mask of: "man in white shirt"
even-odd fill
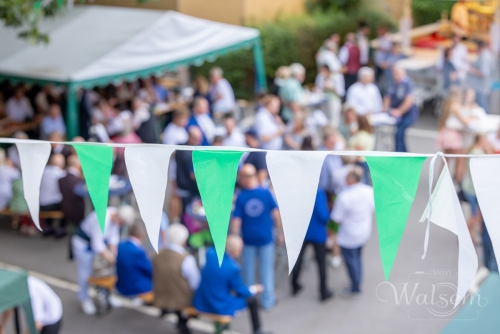
[[[353,107],[359,115],[365,115],[382,112],[382,97],[378,88],[374,83],[375,75],[374,70],[368,67],[362,67],[358,73],[358,81],[348,89],[346,97],[346,102]]]
[[[374,209],[373,188],[360,182],[363,177],[363,169],[357,166],[348,172],[346,179],[348,186],[345,190],[340,193],[336,199],[330,218],[339,224],[339,230],[337,236],[337,241],[341,249],[351,281],[351,287],[345,289],[341,295],[348,297],[360,295],[360,285],[362,277],[361,250],[369,239],[371,234],[373,221]]]
[[[223,138],[223,146],[240,147],[246,147],[246,141],[245,136],[238,128],[234,116],[230,115],[226,115],[224,118],[224,125],[226,132]]]
[[[188,134],[186,128],[188,123],[189,115],[189,111],[186,109],[179,109],[174,112],[172,122],[168,124],[163,133],[163,138],[162,140],[163,144],[172,145],[178,145],[186,143],[188,138]]]
[[[24,88],[20,85],[15,91],[14,96],[8,99],[6,106],[6,113],[9,119],[14,122],[19,123],[26,121],[28,119],[33,118],[34,114],[33,109],[28,98],[24,94]]]
[[[202,146],[210,146],[215,136],[216,132],[216,128],[214,123],[212,119],[209,115],[209,106],[208,102],[205,98],[201,97],[196,97],[193,102],[193,113],[187,124],[187,128],[194,126],[198,127],[201,131],[203,135]]]
[[[61,301],[57,295],[46,283],[35,277],[29,275],[28,280],[28,285],[32,308],[36,326],[41,334],[57,334],[60,330],[62,322],[63,309]]]
[[[263,107],[260,108],[255,117],[254,128],[261,144],[261,149],[276,150],[281,150],[283,147],[283,141],[284,125],[279,116],[280,103],[279,98],[270,94],[265,96],[262,100]]]
[[[83,312],[88,315],[92,315],[96,313],[96,308],[88,294],[88,279],[92,275],[94,258],[96,254],[101,256],[111,264],[116,262],[117,249],[120,239],[120,226],[125,225],[131,226],[135,221],[136,217],[136,211],[131,206],[123,206],[118,209],[111,207],[107,208],[106,215],[104,233],[101,232],[96,212],[92,211],[80,224],[72,237],[71,242],[73,254],[77,264],[79,290],[78,296]]]
[[[233,90],[230,84],[223,76],[223,71],[220,67],[215,67],[210,70],[210,79],[211,83],[210,92],[210,97],[212,101],[212,107],[214,114],[226,114],[234,111],[235,103],[235,98]]]
[[[59,188],[59,179],[66,176],[65,167],[65,157],[61,154],[53,154],[50,158],[46,167],[43,172],[40,187],[40,211],[58,211],[62,208],[60,206],[62,199],[62,195]],[[44,236],[48,236],[56,232],[53,225],[55,219],[46,219],[43,231]],[[60,237],[59,233],[62,233],[62,230],[65,225],[63,221],[61,221],[61,228],[58,229],[56,237]]]
[[[360,52],[360,60],[361,66],[367,66],[369,61],[369,57],[370,47],[368,37],[370,33],[370,27],[364,22],[360,22],[356,34],[357,41]]]
[[[454,35],[453,40],[453,49],[451,57],[451,62],[457,71],[458,73],[458,77],[462,83],[465,81],[470,64],[468,58],[468,49],[466,45],[461,42],[461,35]],[[444,58],[441,60],[444,61]]]
[[[177,327],[181,333],[189,333],[187,326],[188,319],[182,314],[182,310],[190,305],[194,294],[200,283],[201,277],[195,258],[185,250],[189,234],[187,229],[184,225],[176,223],[169,226],[167,234],[168,241],[167,248],[162,250],[152,258],[153,266],[153,283],[155,298],[154,305],[163,310],[170,310],[175,311],[178,317],[178,322]]]
[[[324,65],[328,66],[332,72],[341,72],[342,66],[336,54],[337,47],[337,43],[330,39],[326,39],[323,45],[323,48],[319,51],[317,56],[316,61],[318,68]]]
[[[477,104],[481,107],[489,114],[489,97],[491,89],[491,82],[495,67],[495,57],[484,41],[479,40],[476,41],[478,57],[476,61],[470,66],[467,78],[467,85],[475,90]]]

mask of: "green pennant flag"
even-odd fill
[[[228,231],[233,200],[234,190],[239,162],[243,152],[239,151],[199,151],[195,150],[192,154],[194,172],[200,193],[202,202],[208,222],[213,241],[215,246],[220,265],[224,257],[225,247]]]
[[[101,231],[104,233],[106,214],[108,205],[109,187],[109,180],[113,164],[113,151],[112,147],[97,145],[72,144],[76,151],[81,163],[83,174],[85,178],[87,188],[98,219]]]
[[[367,156],[366,159],[368,163],[373,184],[375,203],[376,219],[379,236],[379,244],[383,269],[386,281],[388,280],[398,249],[415,196],[419,181],[421,170],[425,157],[383,157]]]

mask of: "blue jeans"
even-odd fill
[[[73,254],[77,266],[79,291],[78,292],[78,300],[83,301],[89,299],[88,290],[89,286],[88,281],[89,277],[92,275],[93,267],[93,262],[95,253],[90,250],[81,248],[74,245],[72,245]]]
[[[490,237],[484,222],[483,220],[482,225],[482,234],[483,254],[483,258],[485,267],[489,269],[487,270],[498,272],[498,266],[495,255]]]
[[[360,292],[360,285],[362,277],[361,253],[362,247],[355,248],[353,249],[341,247],[341,251],[348,271],[349,276],[351,280],[351,292]]]
[[[476,195],[469,194],[465,192],[463,192],[463,194],[466,200],[470,205],[471,206],[471,210],[472,216],[477,216],[479,207],[478,201]]]
[[[244,245],[242,256],[242,271],[244,283],[248,286],[255,284],[256,268],[256,261],[259,260],[260,283],[265,288],[261,296],[261,303],[264,309],[268,309],[274,306],[276,302],[276,296],[274,290],[274,257],[275,250],[274,241],[266,245],[260,246]]]
[[[405,141],[405,133],[407,129],[408,128],[417,120],[418,116],[406,116],[402,118],[401,119],[397,125],[397,128],[395,136],[395,151],[398,152],[407,152],[407,149]]]

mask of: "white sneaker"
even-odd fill
[[[109,304],[114,308],[119,308],[123,306],[123,301],[118,298],[112,295],[110,296],[109,297]]]
[[[91,299],[87,299],[81,302],[81,306],[83,311],[86,315],[95,315],[96,313],[96,308],[92,300]]]
[[[331,259],[331,264],[333,268],[339,268],[342,263],[342,258],[339,256],[333,256],[332,261]]]

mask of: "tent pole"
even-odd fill
[[[78,110],[77,93],[77,89],[74,85],[70,83],[67,87],[67,101],[66,118],[67,134],[68,140],[72,140],[73,138],[79,134],[79,119]]]
[[[262,48],[260,36],[256,41],[254,45],[253,51],[255,64],[257,87],[258,87],[257,92],[262,92],[267,91],[267,86],[265,70],[264,63]]]

